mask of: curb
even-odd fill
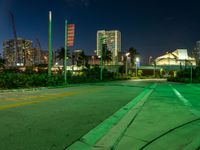
[[[65,88],[76,87],[84,85],[95,85],[107,83],[110,82],[108,83],[117,82],[115,81],[107,81],[109,82],[105,81],[101,81],[103,82],[99,82],[83,83],[72,84],[60,85],[54,86],[40,87],[30,88],[26,88],[22,89],[24,88],[14,89],[0,89],[0,95],[1,93],[10,92],[21,92],[30,91],[34,91],[46,89],[54,89]],[[126,80],[116,80],[119,81],[128,81]]]
[[[29,88],[25,89],[16,89],[4,90],[0,90],[0,95],[1,93],[12,92],[19,92],[32,91],[36,91],[40,90],[47,89],[46,87],[40,87],[38,88],[33,88],[27,89]]]
[[[104,136],[105,136],[107,132],[119,122],[132,108],[145,97],[152,89],[156,87],[156,83],[145,88],[139,95],[126,105],[120,109],[115,113],[104,121],[98,125],[98,126],[91,130],[85,135],[80,139],[66,149],[67,150],[77,150],[79,149],[84,150],[88,150],[92,149],[95,144]]]
[[[198,150],[200,147],[200,137],[199,137],[190,144],[183,149],[185,150]]]

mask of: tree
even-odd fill
[[[0,68],[5,68],[5,59],[2,58],[1,53],[0,55]]]
[[[128,52],[131,54],[129,55],[131,59],[131,63],[134,64],[135,64],[135,60],[138,55],[139,57],[139,54],[135,48],[134,47],[130,47],[132,48],[129,48]]]
[[[66,48],[62,47],[61,48],[57,50],[58,54],[56,57],[57,59],[58,57],[58,59],[63,61],[63,67],[64,65],[64,57],[65,49]],[[67,55],[66,55],[69,60],[70,57],[69,48],[67,51]]]
[[[102,54],[102,58],[103,62],[108,64],[108,63],[112,61],[112,52],[108,50],[107,45],[108,44],[103,44],[102,49],[103,49]]]
[[[80,66],[78,67],[82,66],[86,66],[86,65],[88,62],[88,58],[85,54],[83,50],[78,56],[76,62],[77,60],[77,66]]]

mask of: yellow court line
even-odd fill
[[[87,89],[88,90],[83,90],[80,92],[67,92],[56,94],[49,94],[45,96],[47,97],[41,96],[43,97],[37,96],[31,96],[32,97],[36,97],[41,99],[33,100],[28,100],[21,102],[20,102],[13,104],[9,104],[0,106],[0,110],[3,110],[17,107],[26,105],[30,104],[37,103],[48,100],[61,100],[59,99],[67,96],[71,96],[79,94],[90,93],[98,91],[100,89],[104,89],[104,90],[107,88],[101,88],[97,87],[99,88],[94,88],[89,90]],[[29,96],[21,98],[15,98],[17,99],[24,100],[24,98],[31,97]],[[8,98],[7,100],[9,100]]]
[[[33,101],[29,101],[23,102],[12,104],[4,105],[0,106],[0,110],[6,110],[4,109],[14,108],[20,106],[21,106],[29,104],[37,103],[40,102],[35,100]]]
[[[19,98],[6,98],[3,100],[8,101],[12,101],[25,100],[30,98],[33,99],[37,99],[39,98],[44,99],[42,98],[46,99],[46,97],[53,96],[51,97],[60,95],[63,96],[61,95],[66,96],[68,96],[68,94],[73,94],[71,93],[79,94],[80,93],[81,94],[86,92],[90,92],[92,90],[92,91],[100,89],[103,89],[98,87],[93,89],[89,90],[87,89],[80,91],[82,92],[64,92],[56,94],[51,94],[51,93],[43,95],[34,95],[32,96],[28,95],[30,96],[26,96]]]

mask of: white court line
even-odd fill
[[[188,101],[190,100],[187,100],[183,95],[182,96],[180,92],[173,87],[172,86],[170,83],[169,85],[172,89],[173,91],[176,95],[185,105],[190,107],[190,111],[194,114],[198,116],[200,116],[200,111],[193,108],[193,105]]]

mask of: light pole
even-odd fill
[[[67,36],[68,28],[68,23],[66,19],[65,24],[65,43],[64,56],[64,81],[66,85],[67,83],[67,52],[68,44],[67,46],[68,40],[67,42],[68,38],[68,34]]]
[[[149,65],[151,65],[151,59],[154,57],[150,56],[149,59]]]
[[[94,66],[94,56],[92,56],[92,62]]]
[[[128,73],[128,57],[130,54],[131,53],[126,53],[126,77]]]
[[[101,37],[100,40],[101,49],[100,52],[100,58],[101,56],[100,61],[100,79],[102,82],[103,78],[103,43],[105,39],[105,37]]]
[[[135,70],[136,74],[136,76],[137,78],[137,74],[138,70],[137,72],[138,68],[137,68],[140,61],[140,60],[137,56],[136,58],[136,72]]]
[[[103,43],[103,39],[101,37],[100,42],[101,47],[100,54],[100,58],[101,56],[100,61],[100,78],[101,82],[103,78],[102,72],[103,74],[103,61],[102,63],[103,59],[102,57],[103,53],[102,55],[103,51],[102,53],[103,49],[103,45],[102,47]]]
[[[49,58],[48,61],[49,59],[48,64],[48,77],[51,77],[52,73],[51,71],[52,65],[52,14],[50,10],[49,13],[49,31],[48,35],[49,33],[48,42],[48,48]]]
[[[190,74],[191,78],[190,76],[191,82],[191,84],[193,79],[192,76],[193,72],[192,61],[191,63],[191,68],[190,66],[191,70]]]
[[[154,68],[154,78],[156,78],[156,62],[155,61],[153,62]]]

